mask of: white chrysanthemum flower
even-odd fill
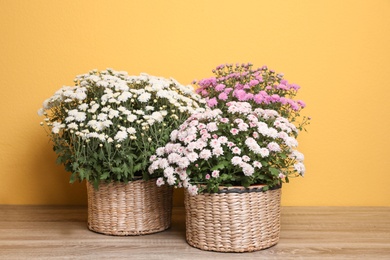
[[[96,82],[96,85],[100,87],[104,87],[104,88],[108,87],[109,83],[109,82],[102,80],[98,80],[100,81]]]
[[[218,140],[221,144],[225,144],[229,141],[228,140],[226,136],[220,136],[218,139]]]
[[[241,149],[237,147],[233,147],[231,150],[233,154],[239,154],[237,155],[241,154]]]
[[[161,177],[157,179],[156,184],[158,187],[159,187],[165,184],[164,179],[165,178]]]
[[[234,156],[231,160],[232,164],[235,165],[235,166],[240,164],[241,162],[242,164],[242,158],[238,156]]]
[[[64,97],[73,98],[75,97],[75,94],[73,90],[69,89],[64,91],[63,92],[62,94]]]
[[[258,161],[254,161],[253,163],[253,167],[261,169],[259,168],[262,168],[262,164]]]
[[[139,101],[143,103],[145,103],[149,101],[151,97],[151,94],[147,92],[144,93],[137,97],[138,101]]]
[[[290,157],[295,159],[299,162],[303,162],[304,160],[304,155],[298,151],[297,150],[293,150],[291,154],[290,153]]]
[[[156,149],[156,155],[159,156],[163,156],[165,153],[165,148],[164,147],[160,147]]]
[[[292,137],[288,137],[284,140],[285,142],[285,144],[289,147],[297,147],[298,145],[298,143],[296,139]]]
[[[159,169],[159,166],[160,162],[158,158],[157,160],[153,161],[148,168],[149,173],[152,174],[153,174],[155,170]]]
[[[65,127],[65,124],[61,124],[60,122],[54,122],[52,126],[52,133],[57,134],[58,134],[61,129]]]
[[[107,120],[108,115],[104,113],[100,113],[97,117],[97,118],[99,121],[103,121]]]
[[[252,176],[254,172],[254,169],[250,164],[242,162],[240,165],[240,166],[242,169],[245,176]]]
[[[274,127],[273,129],[272,127],[268,129],[268,132],[266,136],[270,137],[274,139],[277,138],[278,134],[278,132]]]
[[[84,103],[80,105],[79,104],[78,109],[82,111],[86,111],[88,108],[88,104]]]
[[[177,165],[181,168],[187,168],[190,163],[189,159],[186,157],[182,157],[177,163]]]
[[[87,78],[94,82],[96,83],[96,82],[100,81],[100,77],[96,75],[91,75]]]
[[[98,139],[103,142],[107,141],[106,140],[106,138],[104,134],[99,134]]]
[[[198,139],[196,142],[196,149],[200,150],[204,149],[207,145],[207,142],[201,139]]]
[[[306,170],[304,164],[300,162],[299,162],[295,164],[294,165],[294,169],[302,176],[304,176],[305,170]]]
[[[127,92],[124,92],[117,97],[117,100],[121,102],[125,102],[133,96],[131,93],[126,91]]]
[[[215,122],[211,122],[207,124],[207,130],[211,132],[217,131],[218,129],[218,127],[216,123]]]
[[[101,124],[104,128],[108,128],[109,127],[114,123],[110,120],[104,120],[106,121],[102,121]]]
[[[272,152],[280,152],[281,150],[280,146],[275,142],[270,142],[267,146],[268,149]]]
[[[175,170],[179,176],[180,180],[183,181],[187,179],[188,177],[188,176],[185,170],[183,170],[179,168],[178,168]]]
[[[127,132],[125,131],[118,131],[114,138],[116,141],[121,142],[125,140],[128,136]]]
[[[71,122],[75,120],[75,117],[73,116],[69,116],[65,118],[65,122],[67,123]]]
[[[170,139],[172,142],[176,141],[178,134],[178,130],[174,129],[176,130],[173,130],[170,134]]]
[[[181,158],[181,156],[179,154],[175,153],[170,153],[167,158],[169,163],[174,164],[172,163],[177,163]],[[161,151],[160,152],[161,154]]]
[[[206,160],[208,160],[212,155],[211,151],[208,149],[203,149],[199,154],[199,158]]]
[[[191,152],[187,154],[187,157],[190,162],[194,162],[199,158],[198,154],[194,152]]]
[[[89,110],[87,111],[93,114],[96,112],[100,105],[98,104],[93,104]]]
[[[172,176],[168,176],[167,179],[167,183],[170,185],[174,185],[177,179],[176,178],[174,175],[170,175]]]
[[[145,115],[145,112],[142,110],[134,110],[133,112],[138,115]]]
[[[164,158],[157,161],[159,161],[159,167],[162,169],[164,169],[168,167],[169,165],[168,160]]]
[[[68,111],[68,115],[71,116],[76,117],[76,116],[79,111],[77,109],[73,109]]]
[[[220,171],[218,170],[214,170],[211,175],[212,177],[216,178],[220,177],[219,176]]]
[[[198,192],[198,187],[195,185],[188,184],[188,185],[187,189],[189,194],[193,196],[197,194]]]
[[[277,111],[269,109],[268,109],[264,110],[264,112],[263,117],[272,118],[278,117],[279,115]]]
[[[86,120],[86,113],[84,112],[78,112],[75,116],[75,120],[79,122],[82,122]]]
[[[111,98],[107,101],[110,103],[118,103],[119,101],[118,100],[114,98]]]
[[[118,110],[110,109],[109,112],[108,117],[111,119],[118,117],[119,117],[119,112]]]
[[[197,150],[197,142],[193,142],[195,141],[191,142],[187,145],[186,150],[189,152],[191,152],[195,150],[196,148]]]
[[[262,125],[264,124],[260,124],[264,122],[259,122],[259,126],[258,126],[257,130],[260,134],[264,136],[268,136],[269,134],[269,129],[267,125],[266,124]]]
[[[186,136],[183,141],[184,141],[185,144],[189,144],[191,142],[195,139],[196,139],[196,135],[194,134],[190,134]]]
[[[243,157],[242,155],[242,160],[245,162],[249,162],[250,161],[250,157],[246,155],[244,155]]]
[[[170,167],[166,167],[163,171],[164,177],[168,178],[169,177],[173,175],[174,174],[174,170],[173,167],[169,166]]]
[[[259,152],[260,155],[264,158],[264,157],[268,157],[269,155],[269,150],[266,148],[261,148]]]
[[[247,116],[247,118],[249,121],[257,123],[258,121],[258,119],[255,115],[251,114]]]
[[[122,81],[114,83],[114,87],[116,91],[119,91],[126,92],[130,89],[129,88],[126,83],[125,81]]]
[[[132,127],[128,127],[130,128],[127,128],[127,132],[130,134],[135,134],[136,133],[136,129]]]
[[[78,125],[77,124],[73,122],[73,123],[68,124],[67,127],[68,129],[72,129],[77,130],[78,129]]]
[[[211,139],[211,142],[210,140],[209,145],[213,148],[220,148],[221,146],[221,144],[218,139]]]
[[[95,120],[90,120],[87,124],[87,126],[90,126],[91,128],[95,128],[98,122]]]
[[[238,129],[241,131],[247,131],[249,127],[249,125],[243,122],[238,124]]]
[[[250,150],[257,154],[261,153],[261,148],[257,142],[256,141],[256,140],[251,137],[250,137],[245,140],[245,143]]]
[[[285,140],[289,137],[287,133],[282,131],[278,133],[277,137],[282,139]]]
[[[153,120],[157,121],[158,122],[162,122],[164,118],[162,113],[155,111],[157,112],[153,112],[151,116]]]
[[[136,119],[137,121],[137,116],[133,114],[131,114],[127,116],[127,121],[131,122],[131,123],[135,121]]]
[[[75,96],[75,98],[82,101],[83,100],[87,98],[87,94],[85,92],[81,91],[76,91]]]
[[[160,98],[168,98],[169,96],[169,92],[165,90],[160,90],[156,92],[156,96]]]
[[[126,113],[124,112],[128,111],[125,107],[121,106],[120,106],[116,109],[119,111],[123,113]]]
[[[89,133],[86,135],[88,139],[89,138],[98,138],[99,136],[100,135],[96,132],[92,132],[90,133]]]
[[[217,157],[221,156],[222,154],[223,156],[223,151],[222,147],[215,147],[212,152],[214,156],[215,155]]]

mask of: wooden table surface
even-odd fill
[[[172,226],[169,230],[155,234],[132,237],[119,237],[103,235],[89,231],[86,224],[87,216],[87,207],[73,206],[20,206],[0,205],[0,259],[149,259],[289,259],[390,259],[390,207],[282,207],[282,225],[279,244],[265,250],[249,253],[220,253],[203,251],[189,246],[185,240],[185,220],[183,208],[174,208]]]

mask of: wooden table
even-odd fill
[[[390,259],[390,207],[282,207],[282,226],[279,244],[268,249],[251,253],[220,253],[203,251],[189,246],[185,240],[185,220],[183,208],[174,208],[172,226],[169,230],[155,234],[135,237],[119,237],[102,235],[89,231],[86,226],[87,214],[87,207],[73,206],[18,206],[0,205],[0,259],[149,259],[288,259]]]

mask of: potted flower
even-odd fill
[[[281,185],[292,177],[305,175],[304,155],[296,150],[299,130],[304,128],[307,120],[296,126],[292,121],[297,119],[299,110],[293,110],[295,114],[288,114],[290,108],[281,102],[259,103],[252,99],[240,100],[234,92],[234,87],[224,92],[220,91],[230,86],[242,84],[249,79],[238,77],[231,82],[231,78],[224,75],[224,79],[200,80],[202,86],[199,92],[207,98],[208,105],[215,109],[191,115],[178,129],[171,133],[170,142],[156,150],[156,154],[151,157],[150,174],[161,175],[157,180],[158,187],[165,184],[185,188],[186,226],[186,239],[190,245],[205,250],[228,252],[241,252],[258,250],[270,247],[278,242],[280,229],[280,209]],[[257,93],[255,89],[244,88],[246,93]],[[228,96],[217,97],[223,92]],[[225,85],[217,87],[219,83]]]
[[[91,230],[105,234],[120,235],[133,235],[153,233],[167,229],[170,225],[172,201],[172,188],[155,186],[155,176],[148,175],[149,158],[158,147],[165,145],[169,138],[169,134],[194,112],[204,111],[202,107],[204,102],[193,90],[191,86],[183,86],[173,79],[167,79],[147,75],[131,76],[124,72],[108,69],[103,71],[94,70],[75,78],[75,86],[65,86],[45,101],[38,113],[45,116],[43,125],[48,127],[48,134],[53,144],[53,149],[58,154],[57,162],[63,164],[66,170],[71,173],[70,182],[86,180],[88,193],[88,226]]]
[[[250,103],[253,107],[257,107],[276,110],[282,116],[287,118],[292,122],[296,122],[296,118],[300,118],[300,111],[307,105],[301,100],[294,100],[300,87],[299,85],[288,82],[281,73],[277,73],[266,66],[257,68],[253,68],[253,64],[248,63],[234,65],[230,64],[222,64],[213,69],[214,76],[193,82],[197,87],[196,92],[205,98],[209,107],[214,108],[219,108],[224,109],[228,101],[244,101]],[[302,122],[298,122],[298,126],[301,131],[308,122],[309,118],[303,117]]]

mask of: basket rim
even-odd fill
[[[246,188],[243,186],[228,186],[230,187],[224,186],[219,186],[219,190],[216,192],[211,192],[203,191],[198,195],[203,194],[222,194],[237,193],[239,194],[257,192],[265,192],[263,188],[267,185],[261,184],[254,184],[256,185],[252,185]],[[280,189],[282,188],[282,184],[280,184],[265,190],[268,191]]]
[[[147,182],[155,180],[157,180],[157,178],[151,178],[147,180],[144,180],[142,177],[138,176],[140,177],[136,177],[133,179],[128,181],[124,181],[108,180],[99,180],[99,185],[102,184],[127,184],[139,182]],[[87,180],[86,182],[93,185],[93,180]]]

